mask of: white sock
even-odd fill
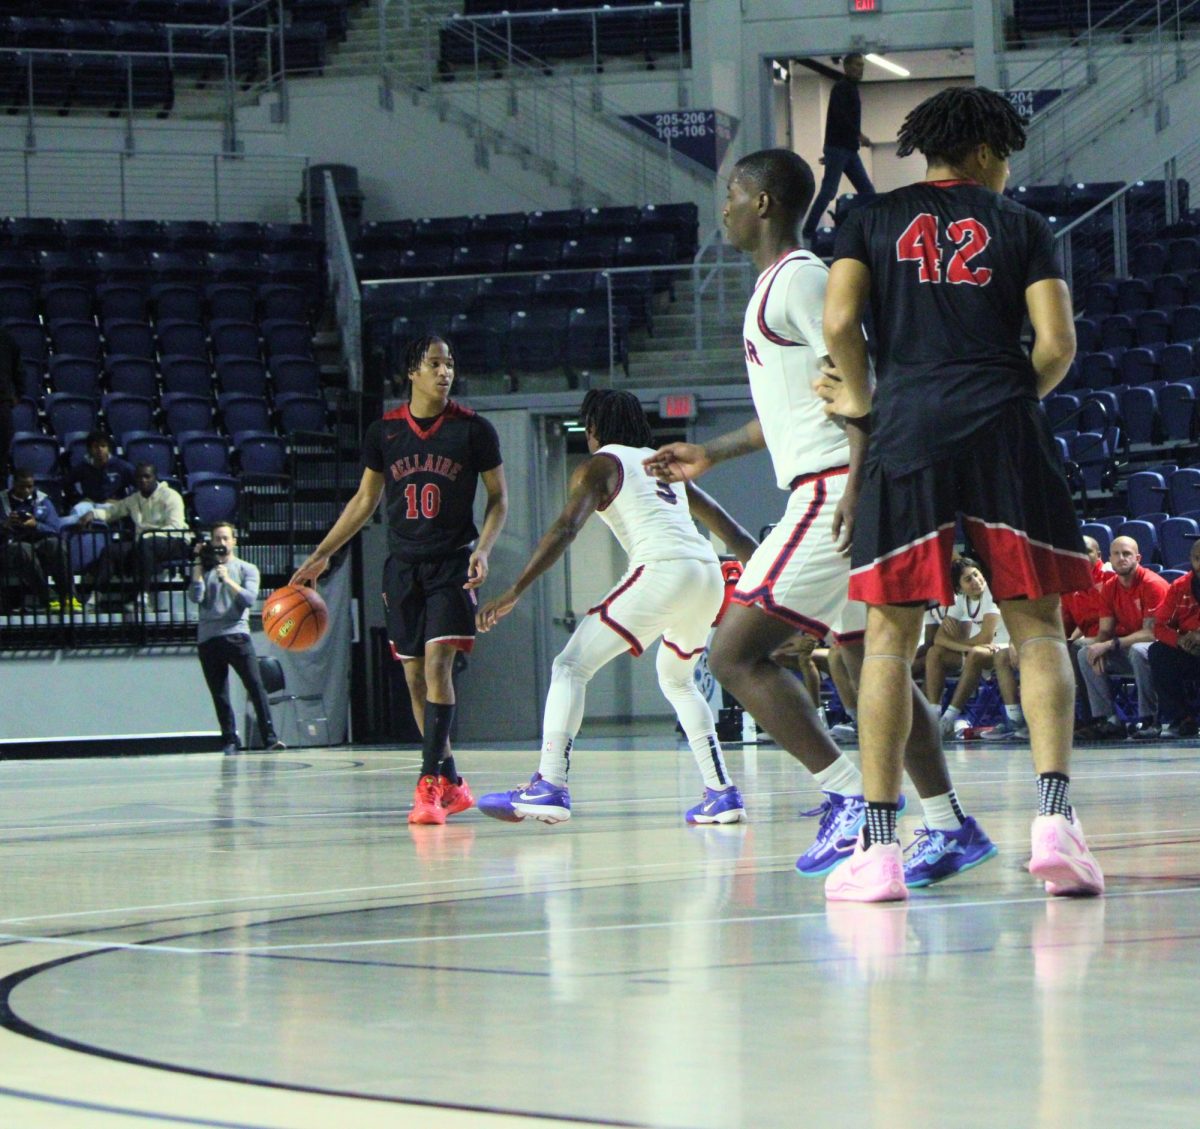
[[[922,798],[921,802],[926,826],[932,830],[956,830],[961,827],[962,823],[954,809],[954,804],[952,800],[953,791],[933,797]]]
[[[573,743],[572,738],[565,732],[544,734],[539,770],[539,774],[550,783],[559,787],[565,787],[568,779],[570,753]]]
[[[1008,719],[1014,727],[1021,727],[1024,723],[1024,717],[1022,707],[1019,704],[1015,705],[1005,705],[1005,713]]]
[[[721,747],[714,731],[689,740],[697,765],[701,772],[706,787],[716,790],[723,790],[733,785],[725,765]]]
[[[815,779],[822,790],[846,796],[861,796],[863,792],[863,783],[860,769],[844,754],[840,754],[836,760],[826,769],[814,774]]]
[[[949,704],[944,711],[942,716],[944,721],[952,723],[960,717],[962,710]]]

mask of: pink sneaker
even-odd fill
[[[861,831],[853,852],[845,863],[830,873],[825,884],[826,899],[834,901],[870,902],[902,901],[907,899],[908,893],[903,874],[903,856],[899,843],[876,844],[865,850]]]
[[[1105,887],[1101,869],[1089,850],[1084,839],[1081,823],[1075,814],[1071,819],[1061,815],[1037,816],[1033,821],[1031,836],[1031,857],[1028,867],[1029,873],[1044,881],[1046,893],[1056,896],[1091,896],[1103,894]]]

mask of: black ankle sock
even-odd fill
[[[1069,800],[1069,776],[1057,772],[1041,773],[1038,778],[1038,815],[1051,815],[1060,814],[1068,818],[1072,815]]]
[[[439,770],[440,774],[452,783],[456,785],[461,783],[461,778],[457,772],[454,760],[453,755],[449,755],[442,760]]]
[[[896,831],[898,812],[898,803],[868,802],[863,833],[863,841],[864,849],[876,844],[886,844],[898,842]]]
[[[421,775],[441,775],[443,758],[446,754],[450,731],[455,709],[454,704],[436,704],[427,701],[424,708],[424,731]]]

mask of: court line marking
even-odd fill
[[[45,937],[0,933],[0,941],[34,945],[45,944],[77,949],[142,952],[199,956],[250,955],[297,951],[345,950],[377,947],[483,941],[571,934],[592,934],[677,928],[682,923],[678,918],[663,921],[618,923],[614,924],[410,937],[381,938],[370,940],[315,942],[272,945],[193,948],[152,943],[90,941],[84,938]],[[900,909],[919,912],[955,911],[969,909],[1052,904],[1046,894],[1026,897],[987,899],[959,902],[910,901],[876,907],[882,912],[895,912]],[[718,926],[751,925],[824,919],[827,913],[822,909],[790,914],[687,919],[688,926]],[[1200,894],[1200,884],[1166,889],[1118,891],[1105,894],[1104,900]],[[268,927],[273,923],[268,920],[250,925],[235,925],[214,928],[211,932]]]
[[[264,1124],[257,1125],[242,1121],[214,1120],[164,1112],[72,1099],[0,1086],[0,1097],[7,1097],[59,1107],[126,1116],[137,1119],[168,1123],[210,1127],[217,1129],[274,1129]]]

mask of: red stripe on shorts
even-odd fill
[[[933,599],[944,605],[954,604],[954,594],[950,583],[948,564],[952,553],[955,530],[954,523],[949,523],[936,531],[851,572],[849,584],[849,598],[874,606],[908,603]]]
[[[685,652],[671,642],[665,636],[661,639],[664,646],[665,646],[680,658],[686,661],[700,654],[705,650],[704,645],[690,652]]]
[[[970,532],[971,542],[990,570],[990,589],[996,600],[1020,598],[1036,599],[1046,595],[1090,589],[1093,583],[1091,564],[1086,554],[1031,540],[1027,533],[999,523],[990,523],[963,514],[963,520]]]
[[[634,583],[639,579],[644,571],[644,566],[639,566],[625,582],[607,596],[601,603],[589,609],[588,614],[598,613],[603,622],[629,643],[631,652],[635,657],[639,657],[644,650],[638,639],[626,628],[608,614],[608,608],[618,597],[631,588]]]

